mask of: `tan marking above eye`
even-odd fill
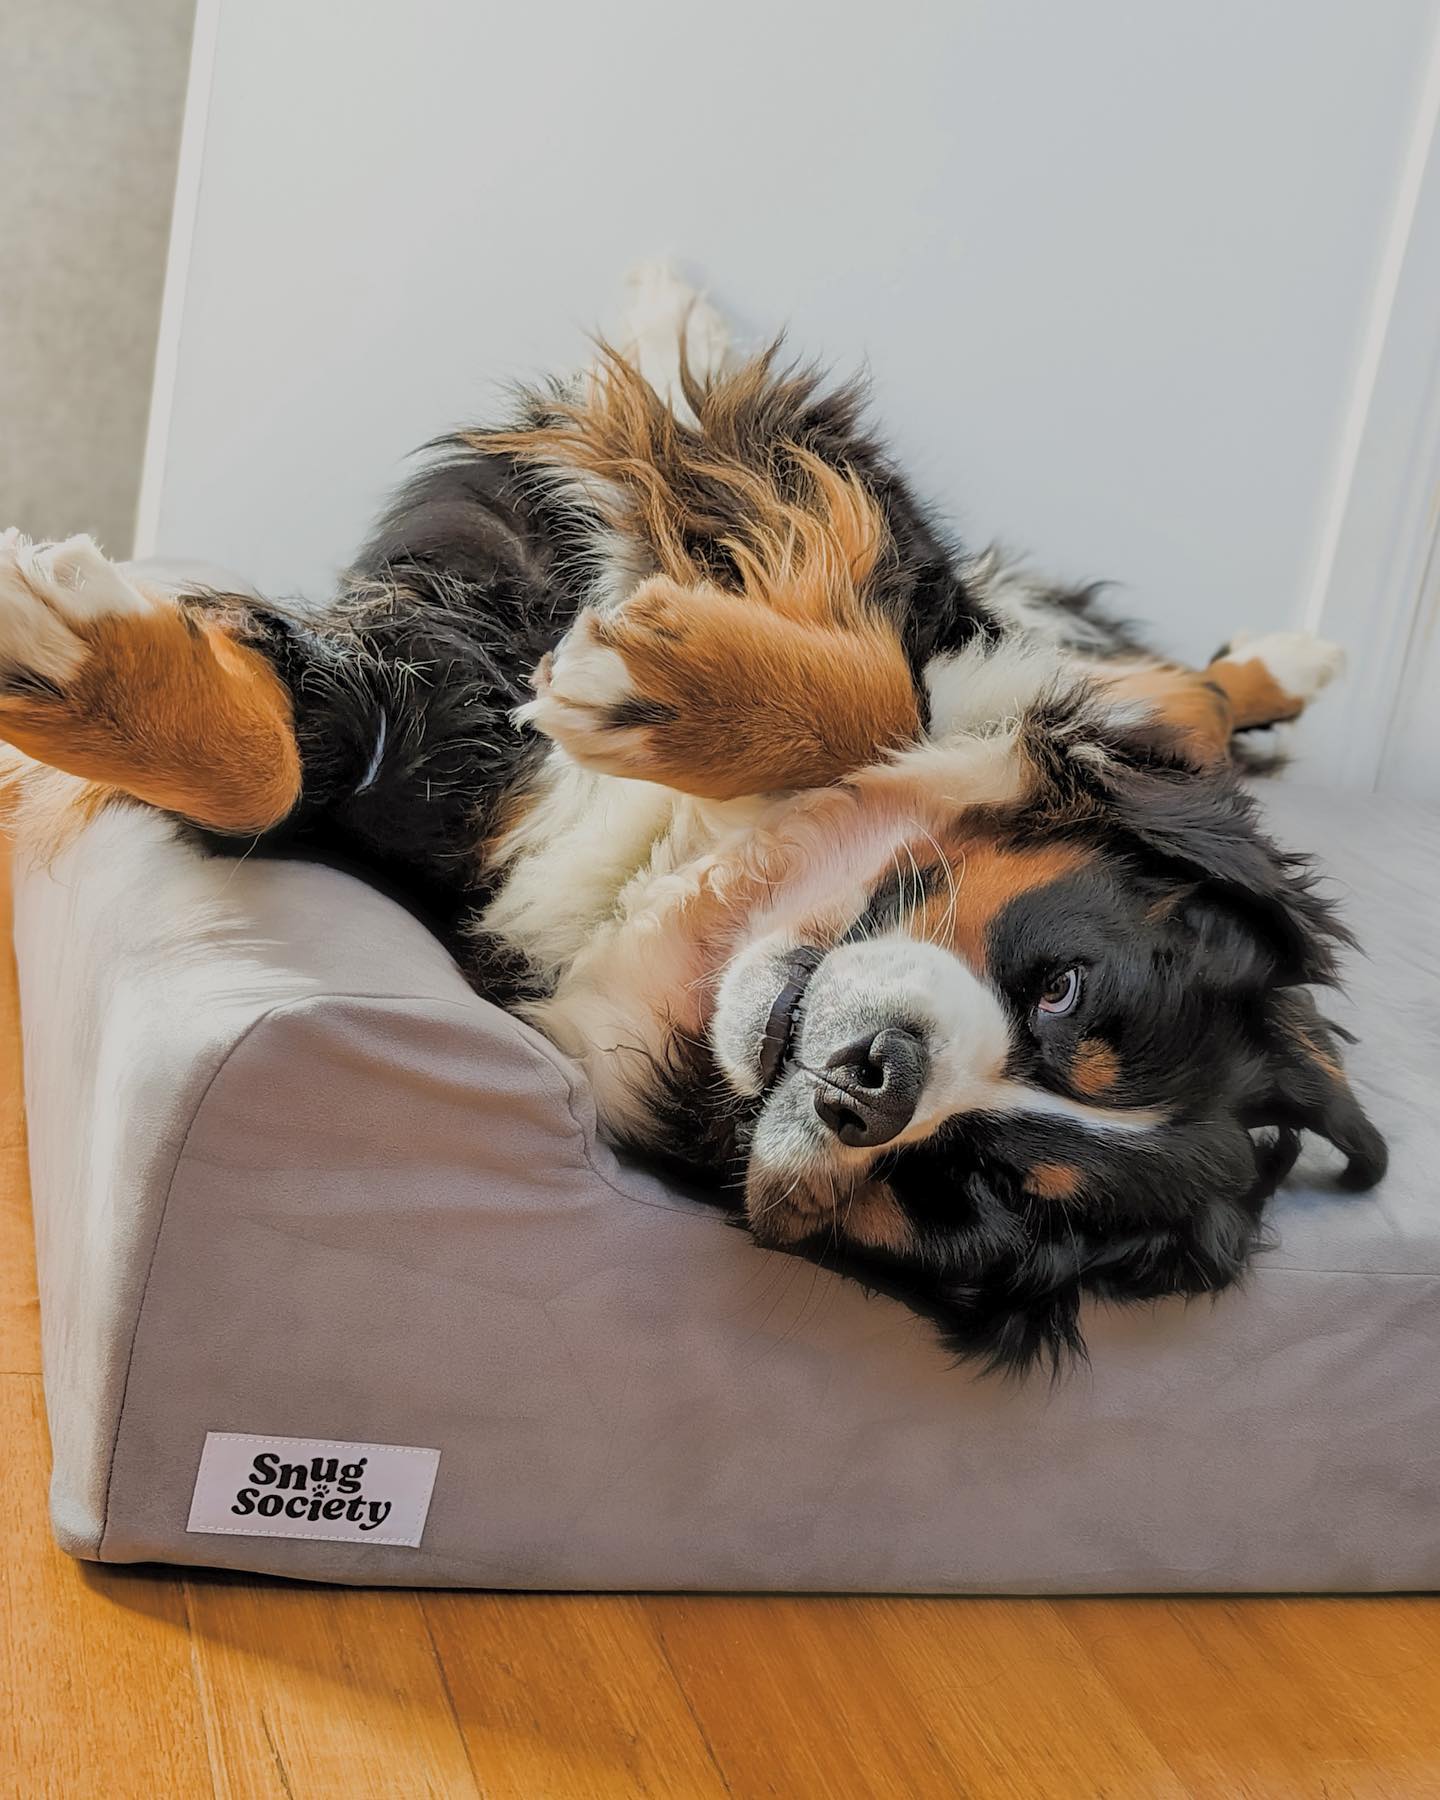
[[[1079,1170],[1072,1164],[1056,1162],[1042,1162],[1033,1166],[1025,1177],[1024,1186],[1027,1193],[1046,1200],[1071,1200],[1078,1194],[1081,1179]]]
[[[1081,846],[1065,843],[1020,850],[975,837],[944,844],[949,877],[942,873],[931,898],[919,910],[911,933],[957,950],[979,971],[985,964],[986,934],[993,919],[1019,895],[1049,885],[1093,860]]]
[[[1070,1084],[1078,1092],[1088,1097],[1094,1097],[1107,1092],[1115,1086],[1120,1074],[1119,1058],[1114,1048],[1099,1038],[1087,1037],[1078,1044],[1069,1071]]]

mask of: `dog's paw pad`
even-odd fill
[[[1285,693],[1302,702],[1309,702],[1344,671],[1347,656],[1341,647],[1310,632],[1294,631],[1256,634],[1245,632],[1236,633],[1224,653],[1232,661],[1260,661],[1277,684]]]

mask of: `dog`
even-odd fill
[[[1347,933],[1304,860],[1269,841],[1233,765],[1236,737],[1296,717],[1339,668],[1339,652],[1300,632],[1237,639],[1201,671],[1154,656],[1086,590],[1048,583],[994,550],[972,555],[942,530],[865,424],[862,394],[769,350],[739,358],[717,313],[663,270],[641,279],[628,334],[576,379],[522,393],[508,423],[440,440],[382,520],[331,604],[316,612],[212,588],[167,592],[105,559],[87,537],[39,546],[12,530],[0,546],[0,734],[19,752],[10,778],[20,829],[35,835],[120,804],[159,808],[205,853],[335,858],[397,891],[437,929],[475,987],[526,1018],[585,1067],[609,1138],[698,1179],[762,1244],[810,1257],[909,1303],[959,1356],[1012,1372],[1084,1355],[1080,1302],[1215,1293],[1238,1280],[1261,1241],[1263,1210],[1309,1129],[1339,1147],[1351,1187],[1380,1179],[1386,1147],[1354,1096],[1311,988],[1333,982]]]

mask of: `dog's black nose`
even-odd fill
[[[817,1114],[842,1143],[853,1146],[877,1146],[889,1142],[902,1131],[914,1115],[929,1069],[928,1051],[914,1032],[903,1028],[890,1028],[850,1043],[827,1058],[826,1075],[816,1089],[814,1103]]]

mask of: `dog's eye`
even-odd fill
[[[1037,1000],[1036,1012],[1052,1016],[1060,1016],[1072,1012],[1078,1003],[1082,989],[1080,969],[1072,967],[1049,981]]]

